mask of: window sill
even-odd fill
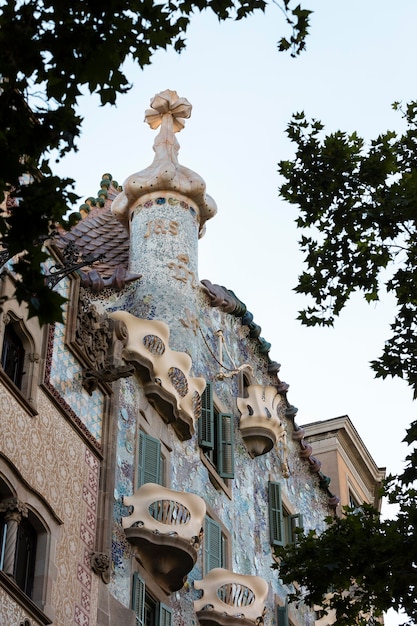
[[[18,586],[12,578],[0,570],[0,587],[4,589],[9,596],[30,615],[30,617],[42,626],[47,626],[53,623],[39,608]]]
[[[217,472],[215,468],[211,462],[207,458],[202,450],[200,448],[200,457],[202,462],[208,471],[210,481],[218,492],[219,491],[222,490],[231,501],[232,499],[232,491],[230,485],[228,484],[230,481],[229,479],[223,479]],[[229,481],[226,483],[225,481]]]
[[[34,416],[38,415],[38,411],[34,407],[27,399],[20,390],[6,374],[0,366],[0,380],[8,390],[14,397],[19,404],[24,408],[29,415]]]

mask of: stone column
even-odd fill
[[[22,518],[28,516],[27,506],[16,498],[12,498],[0,503],[0,513],[4,513],[4,518],[6,522],[6,534],[4,556],[3,571],[10,576],[14,576],[14,569],[18,527]]]

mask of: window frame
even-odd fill
[[[0,501],[16,498],[27,506],[28,518],[37,535],[37,541],[33,587],[31,596],[27,595],[10,576],[0,570],[0,585],[40,624],[51,624],[52,620],[48,616],[54,617],[54,609],[52,603],[52,583],[54,579],[54,572],[53,555],[55,554],[59,528],[62,522],[44,499],[27,485],[22,482],[11,465],[5,460],[0,458]]]
[[[153,483],[161,485],[165,485],[165,477],[164,473],[165,465],[165,460],[162,453],[161,441],[145,432],[143,430],[139,430],[137,441],[138,441],[136,468],[136,489],[147,483]]]
[[[38,414],[36,406],[37,402],[37,393],[38,387],[41,383],[41,355],[43,351],[44,336],[46,331],[40,327],[37,318],[27,319],[26,308],[12,300],[7,302],[7,306],[2,313],[0,325],[0,377],[2,381],[24,409],[33,416]],[[22,376],[18,385],[6,372],[3,368],[3,362],[6,328],[9,324],[22,345],[23,353]],[[6,282],[11,278],[7,277]]]
[[[207,380],[206,387],[201,397],[202,401],[202,408],[200,418],[198,422],[198,441],[205,457],[208,460],[216,474],[222,479],[234,479],[234,415],[218,409],[218,403],[214,397],[213,386],[211,382]]]
[[[154,618],[155,626],[172,626],[172,609],[164,603],[160,601],[147,591],[146,583],[138,571],[134,571],[132,578],[131,603],[131,608],[135,614],[136,622],[136,626],[145,626],[145,614],[146,604],[154,606]]]
[[[221,525],[209,516],[206,516],[204,522],[204,547],[203,570],[203,574],[205,575],[212,569],[219,567],[224,567],[225,563],[225,556],[224,537]]]
[[[22,386],[24,373],[25,350],[23,342],[19,332],[16,331],[16,324],[11,322],[5,324],[1,354],[1,366],[4,372],[16,386],[20,390],[22,391]]]
[[[295,543],[297,539],[296,529],[303,529],[303,517],[301,513],[291,513],[287,507],[283,502],[282,495],[281,484],[273,481],[269,481],[268,486],[268,501],[270,540],[271,545],[276,546],[283,546]]]
[[[207,505],[207,512],[204,521],[204,534],[202,554],[202,566],[203,576],[216,567],[228,569],[231,559],[231,548],[232,544],[230,534],[224,525],[211,508]],[[213,535],[217,535],[217,560],[218,562],[209,567],[209,561],[213,552],[212,545],[207,545]]]
[[[288,609],[287,605],[286,604],[282,606],[278,605],[277,608],[277,626],[289,626]]]

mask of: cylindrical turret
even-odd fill
[[[149,167],[128,177],[123,185],[123,191],[115,200],[112,207],[114,215],[128,227],[130,232],[130,272],[142,273],[142,279],[137,283],[129,312],[138,317],[161,320],[168,324],[171,332],[171,346],[178,350],[190,350],[190,331],[194,332],[197,317],[198,269],[198,238],[204,234],[206,220],[216,213],[216,204],[205,192],[206,186],[204,180],[196,173],[178,163],[179,144],[174,135],[184,127],[184,119],[191,116],[191,105],[185,98],[178,98],[176,92],[166,90],[153,98],[150,109],[145,112],[145,119],[154,130],[160,126],[160,131],[154,143],[155,159]]]

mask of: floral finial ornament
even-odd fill
[[[179,132],[184,128],[185,124],[184,120],[191,117],[192,106],[186,98],[179,98],[176,91],[166,90],[152,97],[150,104],[152,108],[145,110],[145,120],[154,131],[162,124],[164,116],[169,114],[172,118],[174,132]]]
[[[179,193],[191,202],[194,212],[197,208],[199,227],[198,234],[200,238],[205,233],[205,222],[216,214],[217,210],[216,203],[206,192],[206,186],[204,180],[195,172],[179,163],[178,156],[180,146],[177,139],[176,134],[184,128],[186,119],[191,117],[192,106],[187,99],[178,97],[177,92],[168,89],[155,95],[150,102],[151,107],[145,111],[145,121],[153,130],[160,129],[155,138],[153,148],[155,155],[151,165],[127,178],[123,185],[123,190],[113,201],[112,210],[116,218],[121,220],[129,229],[130,221],[130,215],[137,209],[140,199],[147,194],[158,192],[162,202],[157,203],[165,203],[164,193]]]

